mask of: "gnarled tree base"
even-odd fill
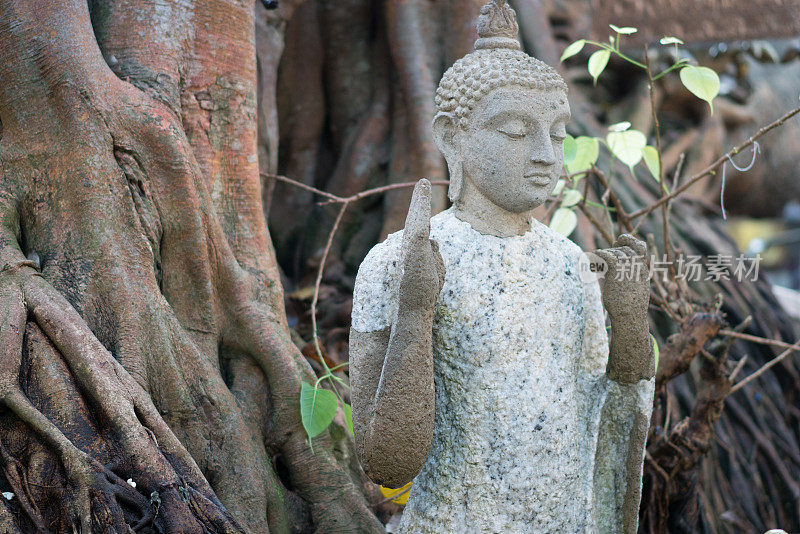
[[[362,496],[363,479],[342,426],[335,426],[310,447],[299,419],[299,382],[314,380],[313,373],[290,339],[282,309],[282,293],[263,217],[255,144],[255,61],[252,4],[223,0],[171,4],[165,13],[146,3],[109,1],[93,7],[92,20],[83,1],[0,0],[0,120],[3,126],[0,144],[0,400],[6,409],[0,421],[0,463],[14,498],[0,504],[0,524],[5,532],[286,532],[303,530],[377,532],[383,530]],[[239,61],[231,61],[218,48],[228,46]]]

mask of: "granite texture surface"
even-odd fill
[[[647,415],[652,398],[652,380],[622,387],[605,378],[609,344],[598,282],[586,284],[578,277],[577,264],[581,251],[577,245],[535,220],[525,234],[504,238],[479,233],[448,210],[431,218],[431,238],[437,242],[446,268],[445,284],[435,305],[433,336],[435,399],[435,430],[429,455],[414,483],[399,531],[405,533],[485,532],[511,533],[548,532],[622,532],[621,509],[625,491],[629,436],[636,414]],[[363,333],[384,330],[394,323],[402,265],[401,250],[402,232],[397,232],[373,249],[360,267],[354,292],[353,329]],[[613,413],[601,431],[600,418],[605,402]],[[595,457],[600,434],[602,457],[596,467]]]

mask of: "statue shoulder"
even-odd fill
[[[561,251],[565,256],[571,260],[577,261],[583,252],[580,246],[566,236],[557,232],[543,223],[536,221],[540,233],[550,248]]]
[[[403,230],[391,234],[383,241],[372,248],[359,267],[355,282],[353,294],[352,327],[359,332],[369,332],[381,330],[391,325],[397,308],[397,296],[402,275],[402,255],[401,248],[403,237]],[[452,223],[453,215],[446,211],[431,217],[431,238],[442,245],[447,243],[446,236],[453,233]],[[439,247],[446,264],[449,247],[445,246]]]

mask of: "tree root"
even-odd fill
[[[59,20],[72,40],[64,52],[56,36],[41,43],[49,61],[62,52],[72,60],[41,64],[56,84],[31,97],[54,123],[20,111],[17,115],[31,121],[3,134],[11,146],[0,155],[0,266],[8,265],[0,280],[16,300],[15,327],[7,329],[15,346],[4,380],[21,386],[4,397],[10,410],[7,466],[18,462],[21,495],[26,476],[46,483],[30,490],[30,516],[38,514],[47,528],[65,531],[76,514],[86,527],[86,498],[77,498],[75,491],[88,495],[90,525],[120,531],[120,513],[126,526],[165,532],[260,532],[289,530],[287,488],[301,497],[318,530],[382,531],[350,476],[349,445],[335,449],[326,436],[312,452],[300,422],[299,383],[315,377],[288,337],[280,284],[261,210],[252,128],[255,61],[233,67],[219,58],[229,53],[251,53],[252,6],[233,2],[201,3],[210,11],[178,5],[168,13],[115,2],[91,21],[84,1],[68,0],[63,4],[25,0],[12,13],[27,34],[2,34],[21,49],[40,26]],[[230,387],[232,362],[257,361],[268,384],[268,407],[234,395]],[[146,47],[129,30],[135,24],[151,20]],[[215,24],[198,23],[185,39],[171,34],[184,32],[200,11]],[[112,72],[95,46],[102,39],[107,60],[115,54],[122,60]],[[105,471],[135,480],[137,497]],[[25,258],[22,248],[41,256],[42,275]],[[277,477],[269,456],[288,466],[288,477]],[[13,66],[22,81],[30,58],[22,57]],[[231,19],[217,28],[216,16],[222,8]],[[171,24],[170,36],[157,37],[167,21]],[[114,75],[130,72],[132,85]],[[139,513],[144,498],[148,514]],[[29,375],[20,377],[20,362]]]
[[[157,413],[148,396],[99,343],[74,309],[39,274],[32,263],[21,259],[15,263],[6,263],[0,275],[0,309],[4,310],[0,332],[0,402],[33,430],[58,456],[71,489],[68,514],[74,530],[84,533],[103,531],[127,533],[129,518],[133,517],[139,529],[156,521],[160,509],[159,527],[171,531],[175,528],[185,531],[241,532],[234,520],[221,506],[194,462]],[[126,462],[143,489],[159,500],[157,510],[153,511],[153,499],[149,500],[111,471],[79,449],[45,416],[33,405],[20,388],[19,374],[25,329],[29,312],[64,357],[78,382],[104,412],[125,450]],[[46,531],[44,520],[27,485],[25,470],[0,443],[0,453],[7,478],[14,488],[21,507],[37,530]],[[178,473],[162,454],[162,449],[182,474]],[[143,416],[140,423],[137,413]]]

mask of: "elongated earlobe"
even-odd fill
[[[456,144],[457,121],[451,113],[439,112],[435,117],[432,124],[434,139],[439,149],[444,156],[447,163],[449,175],[450,183],[448,191],[448,196],[452,203],[456,203],[460,197],[463,190],[463,163],[461,158],[460,151]]]
[[[450,183],[448,189],[448,197],[453,204],[456,204],[460,198],[463,190],[463,162],[459,160],[452,165],[448,160],[448,170]]]

